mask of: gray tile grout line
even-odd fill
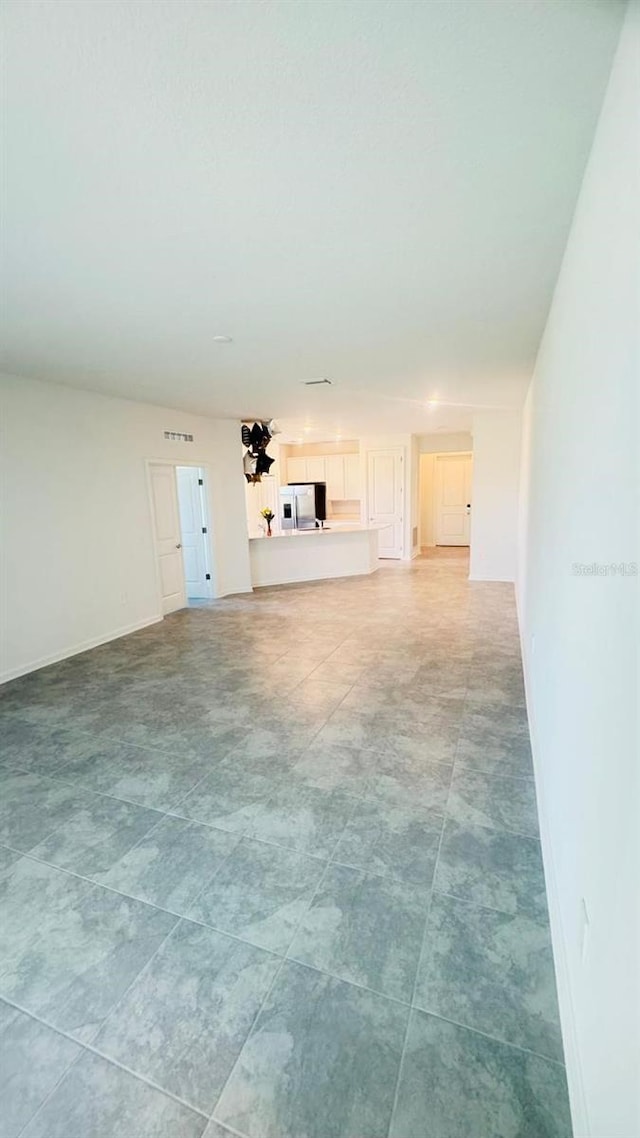
[[[321,860],[328,860],[320,855],[294,846],[284,845],[256,835],[251,832],[252,818],[246,830],[229,830],[222,826],[197,818],[176,812],[182,802],[186,800],[204,779],[208,778],[218,767],[214,767],[183,795],[171,810],[162,811],[155,807],[148,807],[129,799],[122,799],[115,796],[79,787],[82,792],[97,798],[104,798],[136,807],[142,810],[150,810],[161,815],[160,820],[156,822],[120,856],[125,856],[139,845],[167,819],[183,822],[188,825],[205,827],[206,829],[234,836],[238,835],[238,840],[245,839],[259,842],[263,844]],[[340,793],[354,801],[356,805],[368,804],[377,805],[383,808],[390,805],[401,810],[411,810],[413,804],[401,800],[388,802],[365,793],[357,794],[340,786],[328,788],[309,782],[300,782],[299,788],[316,790],[328,796],[334,793]],[[0,841],[0,845],[4,845],[16,852],[47,864],[53,868],[81,877],[85,876],[65,867],[38,857],[31,852],[40,842],[35,843],[31,850],[21,850],[5,841]],[[421,804],[417,811],[429,813],[439,818],[445,818],[444,812],[437,807]],[[286,777],[286,773],[279,777],[272,793],[265,797],[263,805],[268,806],[277,792],[282,788],[283,782]],[[61,823],[40,840],[45,841],[67,825],[73,818],[69,818]],[[67,786],[76,788],[78,784],[59,779],[54,776],[37,776],[48,778]],[[397,878],[392,874],[370,872],[375,876],[387,877],[410,884],[405,878]],[[16,767],[10,768],[17,773],[31,774],[35,773]],[[359,868],[345,863],[337,863],[356,870]],[[435,765],[449,769],[449,764],[436,763]],[[350,821],[355,811],[355,806],[350,815]],[[345,834],[342,830],[338,843]],[[102,881],[93,883],[103,885]],[[92,877],[85,879],[93,881]]]
[[[160,819],[152,824],[149,829],[125,852],[129,852],[148,837],[162,822],[168,816],[166,812],[134,802],[128,799],[124,799],[87,789],[75,783],[55,778],[51,776],[42,776],[36,773],[36,777],[50,778],[64,786],[69,786],[92,798],[99,799],[104,799],[127,806],[131,806],[142,811],[146,810],[160,815]],[[61,822],[39,840],[33,848],[55,836],[72,822],[77,813],[81,812],[84,807],[80,807],[73,815]],[[15,773],[34,774],[21,768],[14,767]],[[57,868],[65,868],[60,866],[53,866]],[[0,841],[0,845],[7,843]]]
[[[155,823],[121,856],[125,856],[144,841],[162,822],[166,818],[172,818],[189,824],[201,825],[220,832],[234,834],[239,833],[241,838],[246,838],[261,841],[268,845],[284,849],[291,850],[311,856],[320,856],[311,854],[305,850],[296,850],[296,847],[286,846],[262,838],[258,838],[248,831],[233,831],[227,830],[220,826],[191,816],[176,813],[180,806],[197,788],[203,781],[214,773],[229,759],[240,744],[231,749],[232,750],[216,761],[208,771],[187,791],[176,802],[169,810],[162,810],[142,804],[131,799],[123,798],[87,788],[76,782],[60,778],[59,774],[42,775],[38,772],[29,771],[17,766],[9,769],[38,777],[48,778],[63,785],[72,787],[90,796],[128,804],[142,810],[150,810],[163,816]],[[388,805],[381,798],[377,798],[367,792],[356,794],[350,790],[337,787],[328,789],[313,783],[300,783],[301,787],[308,786],[329,795],[335,790],[354,798],[360,803],[367,802]],[[428,810],[439,816],[444,817],[445,821],[450,820],[447,809],[456,761],[455,756],[452,764],[440,763],[435,760],[427,760],[432,764],[450,769],[450,777],[447,798],[447,803],[442,814],[437,807],[427,806],[421,806],[420,809]],[[469,825],[476,825],[481,829],[497,833],[504,833],[532,840],[540,844],[539,837],[503,827],[469,823]],[[264,805],[267,806],[281,787],[286,776],[286,772],[277,778],[273,793],[266,798]],[[304,755],[328,721],[325,721],[304,748],[296,760],[296,765]],[[382,751],[366,748],[355,747],[344,744],[345,748],[357,751],[364,750],[371,754],[381,755]],[[45,836],[44,840],[52,836],[67,825],[71,819],[67,819]],[[410,803],[396,802],[391,803],[403,809],[410,809]],[[54,863],[44,862],[55,868],[64,870],[64,867],[58,866]],[[392,877],[395,875],[385,874],[376,874],[382,877]],[[30,851],[15,851],[25,853]],[[357,867],[346,867],[356,869]],[[401,878],[397,880],[406,880]],[[84,875],[76,874],[83,877]]]
[[[452,767],[447,797],[445,804],[439,842],[435,860],[431,892],[423,929],[421,944],[417,960],[411,999],[411,1006],[409,1011],[398,1069],[387,1134],[390,1138],[397,1107],[411,1024],[412,1013],[415,1005],[415,996],[425,947],[437,872],[446,821],[448,804],[455,763],[455,755]]]
[[[209,829],[236,838],[235,844],[224,857],[212,875],[196,893],[190,902],[190,906],[194,906],[199,898],[221,871],[242,841],[251,841],[267,847],[284,851],[318,862],[323,868],[320,879],[324,879],[330,866],[334,865],[384,880],[392,880],[416,889],[421,888],[419,883],[407,881],[389,874],[381,874],[359,867],[350,866],[336,860],[334,855],[359,805],[362,800],[353,795],[354,802],[351,811],[332,848],[332,852],[327,858],[292,846],[286,846],[253,835],[248,831],[231,831],[178,816],[166,814],[156,823],[132,846],[121,856],[126,856],[158,828],[167,817],[182,821],[189,825],[202,825]],[[86,882],[96,890],[101,889],[175,917],[177,921],[185,920],[216,932],[275,956],[281,956],[282,954],[266,948],[229,931],[218,927],[191,915],[177,913],[158,904],[133,894],[125,893],[106,883],[40,857],[31,851],[24,851],[6,842],[0,842],[0,848],[8,849],[19,857],[23,857],[56,871]],[[306,909],[302,915],[293,935],[297,933],[299,925],[313,904],[319,883]],[[443,816],[435,814],[444,821]],[[293,940],[293,936],[289,943],[289,948]]]
[[[278,957],[282,955],[273,950],[246,940],[238,935],[210,924],[196,917],[184,915],[134,895],[125,893],[112,887],[75,872],[46,861],[30,853],[25,853],[5,844],[0,844],[0,848],[8,849],[19,857],[25,857],[48,868],[85,882],[96,890],[101,889],[127,900],[153,909],[174,918],[176,923],[171,930],[172,933],[179,921],[186,921],[262,951],[270,955]],[[0,990],[0,999],[7,999]],[[223,859],[226,861],[233,851]],[[146,967],[146,962],[142,969]]]
[[[482,767],[477,767],[471,766],[467,763],[460,763],[459,771],[471,774],[479,774],[489,778],[495,778],[509,780],[516,782],[534,783],[534,778],[533,773],[530,775],[524,775],[504,774],[500,772],[484,770]]]
[[[418,960],[409,1016],[397,1079],[395,1093],[388,1134],[388,1138],[390,1137],[397,1105],[403,1067],[405,1060],[411,1017],[414,1011],[421,1012],[457,1026],[464,1030],[472,1031],[494,1041],[546,1060],[559,1066],[564,1070],[564,1064],[535,1052],[491,1035],[476,1028],[465,1025],[442,1015],[420,1007],[416,1002],[417,986],[427,941],[427,934],[434,895],[454,896],[442,893],[435,886],[446,824],[449,817],[449,803],[458,761],[460,738],[459,734],[453,763],[443,822],[435,865],[428,913],[425,923],[422,943]],[[464,709],[468,701],[465,694],[461,719],[461,726],[464,716]],[[474,902],[465,902],[473,906]]]
[[[92,678],[93,682],[99,682],[110,676],[115,674],[119,678],[121,673],[125,670],[131,671],[133,666],[135,670],[136,663],[144,665],[150,663],[153,655],[153,645],[147,654],[146,652],[137,662],[126,661],[120,664],[114,665],[104,670],[104,675],[94,675]],[[25,678],[51,667],[55,668],[59,665],[63,665],[72,660],[76,660],[85,653],[75,653],[74,655],[66,657],[59,661],[55,661],[34,672],[26,673],[22,676],[15,677],[14,680],[10,680],[4,681],[8,684]],[[278,662],[286,658],[291,648],[291,646],[276,655],[270,658],[270,663]],[[348,635],[341,639],[336,646],[327,654],[326,660],[348,638]],[[239,665],[235,663],[228,663],[227,667],[231,669]],[[90,649],[86,651],[90,652],[97,650],[106,646],[100,645],[95,649]],[[168,643],[173,647],[176,643],[173,641]],[[168,647],[166,641],[161,647]],[[119,637],[115,639],[125,639],[125,637]],[[318,666],[325,661],[319,661]],[[152,678],[148,677],[151,683],[153,682]],[[240,656],[234,659],[241,660]],[[312,635],[308,638],[312,641]],[[299,642],[295,641],[292,646]]]
[[[252,1035],[261,1014],[288,959],[288,954],[293,944],[305,917],[310,910],[330,868],[331,863],[329,859],[325,865],[307,905],[297,921],[280,964],[275,973],[271,983],[238,1052],[236,1059],[218,1096],[210,1116],[210,1120],[214,1120],[215,1111],[222,1098],[247,1044]],[[334,851],[356,810],[356,802],[334,846]]]
[[[239,1063],[246,1046],[252,1036],[261,1015],[287,962],[287,954],[297,935],[305,915],[310,909],[329,869],[329,863],[327,863],[319,879],[308,906],[300,917],[291,936],[287,950],[283,956],[279,967],[277,968],[271,983],[245,1037],[227,1077],[223,1085],[210,1115],[210,1121],[219,1121],[214,1117],[216,1110],[224,1095],[226,1089]],[[221,1125],[226,1125],[220,1121]]]
[[[412,1014],[414,1010],[421,1010],[416,1006],[415,997],[427,939],[427,934],[437,874],[445,828],[449,812],[449,802],[460,744],[460,737],[467,699],[468,688],[467,686],[462,702],[460,725],[452,767],[437,853],[435,861],[432,887],[423,933],[422,941],[417,963],[411,1002],[411,1008],[407,1019],[407,1023],[398,1071],[388,1130],[390,1137],[398,1103],[398,1099],[407,1047]]]
[[[129,740],[113,734],[108,729],[97,736],[89,724],[82,728],[73,722],[69,725],[65,725],[65,721],[60,721],[47,729],[41,721],[29,719],[20,710],[9,714],[6,718],[9,723],[16,720],[37,730],[47,731],[57,730],[80,734],[98,743],[116,741],[122,746],[169,755],[179,758],[184,757],[192,766],[203,757],[191,758],[182,755],[178,747],[165,748],[152,741],[141,743]],[[446,693],[435,692],[431,693],[416,693],[422,696],[423,701],[470,702],[467,697],[448,697]],[[221,736],[230,731],[252,727],[255,721],[248,713],[249,724],[242,722],[218,723]],[[341,705],[348,696],[353,688],[358,686],[358,680],[351,684],[342,686],[348,686],[348,690],[336,706],[325,718],[323,726]],[[498,705],[510,710],[523,710],[526,714],[526,709],[511,702]],[[290,694],[307,681],[311,676],[306,676],[294,684],[287,694]],[[479,704],[490,703],[494,706],[496,701],[481,699],[471,702]],[[316,683],[331,685],[331,681],[317,680]],[[379,689],[375,685],[368,687],[368,691],[375,691]],[[211,739],[212,745],[219,736],[213,735]],[[228,693],[224,692],[219,693],[222,699]],[[398,685],[396,690],[403,690],[403,685]],[[429,726],[421,721],[417,726]],[[207,715],[208,711],[203,710],[202,714]],[[384,684],[379,690],[384,692]],[[504,777],[521,777],[505,775]],[[359,714],[355,709],[353,714]],[[78,714],[73,710],[72,715]]]
[[[148,753],[158,753],[164,756],[171,756],[178,759],[185,758],[190,767],[201,761],[203,757],[188,759],[174,748],[168,749],[163,748],[154,743],[141,744],[126,740],[119,736],[104,732],[97,736],[90,728],[82,728],[73,723],[69,726],[65,725],[61,722],[49,727],[49,732],[60,730],[81,734],[91,740],[98,746],[110,743],[117,743],[123,747],[129,747],[135,750],[142,750]],[[9,724],[16,719],[23,724],[47,731],[39,721],[35,722],[19,714],[14,713],[6,717]],[[221,734],[222,735],[227,731],[243,729],[248,729],[245,723],[227,724]],[[215,743],[218,736],[212,736],[211,742]]]
[[[515,913],[507,910],[488,905],[484,903],[471,900],[445,890],[434,888],[434,891],[438,896],[447,898],[476,909],[484,910],[498,914],[506,917],[513,918],[519,916],[523,916],[535,921],[539,920],[537,916],[533,911],[519,909]],[[549,923],[545,919],[544,924],[549,928]]]
[[[380,991],[367,985],[352,979],[348,979],[335,972],[331,972],[286,954],[283,958],[283,964],[293,964],[327,978],[368,993],[380,999],[404,1008],[409,1012],[413,1008],[410,1002]],[[297,934],[298,929],[296,929],[291,945]]]
[[[72,1041],[78,1045],[78,1052],[64,1070],[49,1092],[48,1092],[15,1136],[15,1138],[20,1138],[53,1097],[68,1075],[72,1070],[80,1061],[84,1054],[84,1047],[75,1040]],[[10,1004],[24,1014],[28,1015],[33,1019],[68,1039],[72,1038],[57,1029],[52,1028],[49,1024],[14,1004]]]
[[[123,1071],[130,1076],[175,1101],[187,1109],[198,1114],[207,1123],[210,1117],[200,1109],[148,1077],[134,1070],[116,1058],[102,1051],[92,1043],[81,1042],[71,1034],[11,999],[0,995],[0,999],[20,1012],[76,1045],[80,1052],[69,1064],[51,1092],[50,1091],[20,1132],[21,1135],[40,1112],[73,1068],[83,1057],[86,1051],[111,1065]]]
[[[411,1010],[431,1017],[482,1037],[502,1046],[537,1058],[565,1070],[565,1064],[561,1061],[539,1052],[533,1050],[491,1034],[481,1029],[450,1018],[438,1012],[413,1004]]]

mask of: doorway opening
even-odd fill
[[[472,452],[421,454],[420,459],[420,546],[427,549],[438,547],[469,547],[472,500]]]
[[[193,603],[213,598],[213,581],[211,539],[206,481],[206,469],[201,465],[163,462],[150,462],[148,466],[149,484],[159,589],[162,609],[164,615]]]

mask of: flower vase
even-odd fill
[[[271,523],[269,521],[267,524],[267,532],[266,536],[271,537],[272,535]]]

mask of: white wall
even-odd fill
[[[445,433],[441,432],[418,436],[418,446],[420,454],[471,452],[473,448],[473,440],[470,432]]]
[[[436,455],[428,452],[420,454],[419,485],[420,509],[420,546],[425,547],[435,547],[435,469]]]
[[[638,424],[640,273],[638,251],[640,220],[638,90],[640,11],[637,1],[629,9],[540,351],[527,407],[524,456],[522,544],[518,591],[528,697],[568,1071],[576,1138],[632,1138],[640,1133],[638,997],[640,962],[638,927],[640,804],[638,794],[638,579],[632,576],[575,576],[573,564],[638,562]],[[585,942],[582,898],[586,903],[589,924]]]
[[[212,517],[212,549],[216,595],[251,590],[239,427],[235,421],[216,421],[179,412],[17,378],[0,378],[3,429],[1,478],[2,512],[1,679],[6,679],[148,623],[160,617],[145,458],[201,463],[207,469]],[[194,444],[164,441],[164,429],[194,433]]]
[[[522,420],[521,411],[498,410],[478,412],[474,415],[470,569],[470,580],[503,581],[514,581],[516,577],[518,516]]]

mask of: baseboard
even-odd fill
[[[468,580],[472,582],[497,583],[504,583],[515,584],[514,576],[487,576],[471,575],[470,573]]]
[[[4,683],[94,648],[160,622],[164,619],[162,615],[157,615],[121,628],[106,635],[90,639],[72,647],[39,659],[19,668],[0,673],[0,683]]]
[[[526,704],[533,761],[544,870],[550,921],[557,989],[574,1138],[590,1138],[591,1134],[586,1104],[586,1100],[567,957],[566,941],[558,892],[553,849],[547,817],[545,790],[537,743],[535,721],[527,654],[525,650],[522,615],[516,588],[516,608],[524,679]]]

